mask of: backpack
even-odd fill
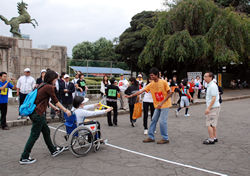
[[[38,90],[42,87],[48,83],[43,83],[43,84],[36,88],[26,96],[26,97],[23,104],[20,106],[19,111],[21,116],[27,116],[33,113],[33,112],[38,104],[40,104],[43,100],[38,103],[37,105],[34,103],[36,99]]]

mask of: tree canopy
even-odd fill
[[[227,7],[231,7],[229,6],[236,8],[237,11],[243,12],[249,14],[250,14],[250,4],[249,0],[215,0],[214,2],[222,6]]]
[[[192,71],[200,71],[206,69],[217,72],[218,66],[223,66],[232,62],[236,63],[243,62],[247,62],[250,58],[250,19],[244,14],[235,13],[234,8],[219,8],[213,1],[201,0],[183,0],[180,1],[168,11],[161,12],[159,19],[154,28],[146,27],[143,28],[143,34],[147,40],[146,46],[140,55],[138,63],[139,67],[144,71],[149,67],[155,66],[163,70],[170,72],[173,70]]]
[[[115,46],[117,41],[117,37],[112,41],[107,39],[103,37],[101,37],[101,38],[94,42],[84,41],[83,42],[78,44],[73,47],[73,58],[71,59],[77,59],[85,61],[90,60],[97,60],[95,61],[89,61],[89,62],[88,66],[103,67],[110,67],[110,63],[106,62],[99,62],[102,61],[108,61],[121,62],[121,55],[115,53]],[[68,65],[81,66],[87,66],[87,62],[86,62],[71,60]],[[118,63],[114,63],[113,67],[118,67],[124,69],[128,69],[128,67],[124,64]]]
[[[119,38],[119,44],[115,47],[115,52],[122,55],[123,61],[127,63],[130,68],[132,64],[132,70],[135,71],[141,71],[137,64],[138,62],[139,56],[141,53],[143,49],[146,44],[147,40],[146,38],[142,36],[142,28],[146,26],[150,28],[153,28],[158,19],[156,16],[157,16],[157,12],[149,11],[144,11],[140,13],[139,13],[132,17],[132,19],[130,23],[130,27],[125,30]]]

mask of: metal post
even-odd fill
[[[88,76],[88,59],[87,61],[87,78]]]
[[[111,74],[111,78],[112,76],[112,62],[111,60],[110,70]]]

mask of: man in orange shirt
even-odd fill
[[[158,120],[160,124],[160,128],[161,136],[164,138],[157,142],[157,144],[162,144],[169,143],[169,138],[167,128],[167,119],[169,111],[169,107],[171,106],[171,98],[170,100],[171,93],[170,88],[167,82],[164,80],[159,79],[159,70],[155,67],[150,69],[150,77],[154,80],[143,89],[131,95],[126,95],[124,96],[128,98],[142,94],[144,91],[149,92],[149,90],[152,95],[155,109],[152,119],[150,127],[148,133],[149,138],[148,138],[142,141],[146,143],[149,142],[154,142],[155,140],[154,134]]]

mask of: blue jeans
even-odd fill
[[[81,92],[79,91],[78,90],[77,95],[80,96],[85,97],[86,91]]]
[[[167,121],[169,110],[169,108],[165,108],[161,109],[155,109],[152,119],[151,124],[149,128],[148,134],[149,138],[152,138],[150,139],[155,140],[154,133],[156,129],[156,126],[159,119],[160,126],[160,130],[161,136],[162,136],[164,140],[169,140],[168,132],[167,127]]]

